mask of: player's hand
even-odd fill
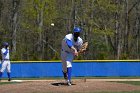
[[[78,52],[77,49],[72,46],[71,48],[75,56],[78,56]]]
[[[74,55],[77,56],[78,56],[78,54],[77,50],[75,50]]]
[[[8,50],[11,48],[7,47]]]

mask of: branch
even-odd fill
[[[139,0],[134,4],[133,5],[130,9],[129,8],[128,14],[131,13],[131,12],[136,5],[140,3],[140,0]]]

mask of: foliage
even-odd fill
[[[139,32],[140,26],[140,18],[139,16],[140,4],[139,0],[124,0],[126,1],[120,0],[11,0],[9,3],[9,0],[0,0],[0,37],[1,43],[4,41],[8,41],[11,45],[10,49],[12,50],[11,59],[14,60],[56,60],[60,59],[61,41],[67,33],[71,33],[74,26],[77,25],[82,28],[81,38],[82,37],[84,41],[89,41],[89,46],[88,51],[84,54],[75,59],[140,59],[140,48],[139,50],[140,43],[140,36]],[[13,47],[17,47],[17,49],[13,51]],[[51,26],[51,23],[54,23],[54,26]],[[15,42],[15,45],[12,43]],[[16,34],[16,36],[13,35]]]

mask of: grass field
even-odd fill
[[[0,82],[0,85],[12,84],[19,84],[21,82]]]
[[[88,92],[91,93],[140,93],[140,91],[136,91],[128,92],[122,91],[124,92]]]
[[[124,83],[134,85],[140,86],[140,81],[119,81],[116,83]]]

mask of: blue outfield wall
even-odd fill
[[[90,61],[92,62],[73,62],[72,75],[72,76],[76,77],[83,76],[140,76],[140,63],[139,61],[135,62],[94,62]],[[61,63],[59,62],[22,62],[18,63],[16,62],[11,64],[12,77],[17,77],[21,78],[26,77],[26,78],[31,77],[57,77],[55,76],[61,77],[63,76],[62,71]],[[6,70],[3,76],[3,77],[7,77]]]

